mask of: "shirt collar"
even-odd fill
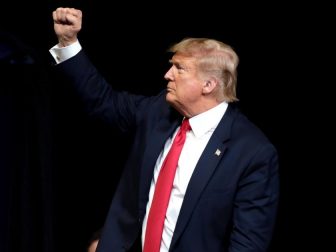
[[[193,132],[197,138],[202,136],[211,130],[213,130],[216,128],[228,107],[228,103],[227,102],[223,102],[209,110],[206,111],[189,119],[189,122]]]

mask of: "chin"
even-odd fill
[[[169,93],[169,91],[166,95],[166,101],[171,104],[173,101],[174,100],[172,94]]]
[[[176,110],[183,115],[184,114],[182,110],[181,111],[181,106],[179,106],[179,103],[174,99],[170,96],[167,95],[166,98],[167,103]]]
[[[166,102],[173,107],[176,107],[175,104],[176,106],[176,103],[172,96],[168,94],[166,96]]]

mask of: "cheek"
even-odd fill
[[[202,91],[201,84],[197,83],[199,82],[192,81],[191,82],[187,82],[182,86],[183,92],[187,95],[188,95],[192,96],[201,94]]]

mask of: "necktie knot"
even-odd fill
[[[191,125],[190,127],[189,119],[184,119],[181,126],[181,131],[186,132],[190,130],[191,130]]]
[[[186,137],[186,133],[190,130],[191,130],[191,127],[188,119],[184,119],[176,136],[174,140],[175,143],[179,145],[183,145],[185,141]],[[174,143],[173,144],[174,146]]]

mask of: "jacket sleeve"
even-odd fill
[[[75,56],[59,64],[54,66],[55,74],[74,89],[75,93],[80,97],[87,112],[90,116],[97,117],[110,124],[117,127],[122,131],[126,131],[135,124],[136,115],[144,112],[151,101],[150,97],[130,94],[126,92],[119,92],[115,91],[110,83],[108,83],[90,61],[86,55],[82,50]]]
[[[231,235],[229,252],[266,252],[271,240],[276,218],[278,205],[279,189],[278,164],[278,156],[276,151],[271,144],[265,144],[257,150],[248,167],[242,175],[239,184],[234,204],[233,221],[233,231]]]

